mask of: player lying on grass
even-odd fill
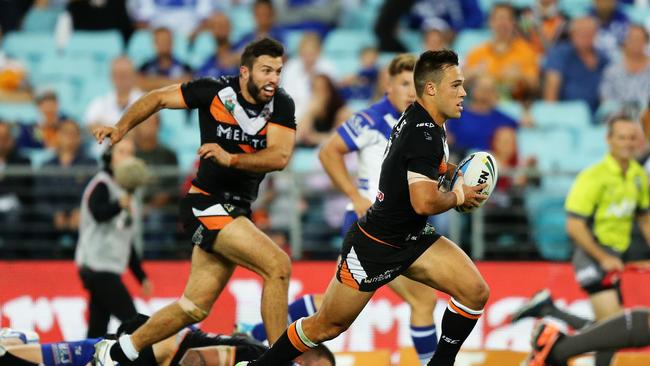
[[[237,334],[231,336],[205,333],[197,329],[187,328],[175,335],[144,349],[136,364],[142,366],[231,366],[240,361],[250,360],[259,357],[267,347],[245,335]],[[4,328],[0,333],[0,366],[66,366],[117,366],[107,356],[111,343],[104,343],[95,351],[95,347],[102,338],[88,339],[76,342],[38,343],[38,338],[30,337],[28,332],[20,332]],[[307,366],[335,366],[334,356],[326,347],[322,346],[296,360],[296,365]],[[107,338],[114,338],[126,332],[132,332],[145,322],[148,316],[141,315],[123,324],[118,330],[117,335],[108,335]]]

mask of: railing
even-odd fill
[[[563,201],[574,173],[560,174],[551,175],[543,174],[544,179],[555,184],[542,181],[541,185],[494,193],[487,206],[470,214],[461,214],[452,210],[433,219],[436,229],[456,242],[475,259],[539,259],[564,260],[569,258],[572,246],[565,235]],[[72,258],[77,238],[75,229],[55,226],[55,212],[63,207],[78,207],[85,184],[97,169],[76,169],[72,170],[16,168],[11,167],[0,174],[0,258]],[[336,257],[341,243],[340,227],[347,201],[343,195],[335,191],[322,169],[318,167],[309,171],[288,170],[271,174],[262,185],[259,198],[255,204],[253,219],[280,245],[284,245],[294,259],[331,259]],[[148,258],[187,258],[190,251],[190,242],[181,231],[178,221],[178,199],[184,194],[179,184],[183,178],[175,168],[156,168],[157,181],[138,195],[139,199],[144,200],[145,218],[141,221],[137,244]],[[170,200],[159,208],[148,207],[146,200],[154,192],[169,192]],[[166,187],[161,187],[159,182],[169,182]],[[55,182],[68,182],[62,186]]]

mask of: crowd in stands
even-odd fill
[[[112,125],[132,102],[147,91],[199,77],[218,77],[239,72],[239,55],[248,41],[267,35],[284,43],[288,51],[280,82],[296,102],[297,147],[314,151],[327,135],[356,111],[382,96],[385,63],[398,52],[418,53],[427,49],[453,48],[459,53],[469,95],[461,118],[446,125],[455,161],[475,150],[493,151],[503,175],[486,213],[489,225],[517,222],[518,227],[510,242],[534,242],[525,196],[526,187],[545,187],[544,181],[521,173],[537,169],[559,168],[545,165],[543,152],[517,142],[525,131],[546,131],[551,127],[567,133],[575,144],[559,150],[575,153],[586,142],[579,140],[584,128],[598,130],[608,116],[624,112],[638,118],[650,100],[650,7],[647,2],[631,0],[537,0],[502,2],[487,0],[206,0],[184,1],[137,0],[7,0],[0,3],[0,219],[6,242],[17,237],[11,229],[26,217],[42,226],[47,238],[69,249],[75,245],[80,194],[89,174],[51,175],[76,167],[95,169],[103,148],[90,139],[89,129],[97,125]],[[184,131],[198,131],[194,115],[185,112],[154,117],[133,132],[138,156],[151,166],[177,170],[178,180],[165,175],[142,195],[147,246],[177,241],[175,207],[182,175],[191,174],[196,148],[181,141]],[[9,165],[42,170],[35,178],[1,174]],[[545,123],[554,110],[560,123]],[[490,241],[503,241],[497,233],[487,235]],[[647,147],[639,145],[639,155],[647,155]],[[558,167],[576,170],[580,166],[570,165]],[[89,43],[74,45],[82,39],[89,39]],[[118,45],[115,51],[106,38]]]

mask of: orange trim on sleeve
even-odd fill
[[[182,85],[179,85],[178,89],[182,103],[183,103],[185,109],[188,109],[188,106],[185,100],[182,90]]]
[[[268,124],[280,127],[286,129],[295,133],[297,131],[294,129],[289,127],[273,122],[269,121]]]
[[[396,245],[388,243],[377,238],[376,238],[368,233],[357,223],[358,228],[362,231],[361,232],[369,238],[379,243],[392,247],[397,248],[399,249],[400,247]]]
[[[359,289],[359,285],[353,277],[349,269],[345,260],[341,259],[342,261],[339,273],[339,277],[342,283],[347,286],[357,290]]]
[[[210,106],[210,112],[214,119],[218,122],[234,125],[239,125],[234,117],[226,108],[217,95],[213,99]]]
[[[295,322],[288,327],[287,331],[288,337],[292,345],[298,350],[303,353],[309,350],[310,348],[302,342],[302,341],[297,333],[296,326]]]
[[[219,230],[224,228],[227,224],[231,223],[234,219],[230,216],[202,216],[197,218],[207,229],[212,230]]]
[[[449,301],[448,304],[452,309],[460,315],[464,317],[469,319],[476,320],[480,318],[482,316],[480,315],[476,315],[468,313],[465,311],[456,306],[452,301]]]

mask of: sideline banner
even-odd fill
[[[87,327],[86,296],[73,262],[63,261],[0,261],[0,326],[36,330],[43,341],[74,340],[84,338]],[[534,322],[531,318],[511,325],[509,321],[511,313],[538,289],[550,288],[558,306],[582,316],[591,316],[591,311],[586,295],[577,287],[570,264],[564,263],[528,262],[486,262],[477,264],[491,289],[491,296],[484,315],[465,345],[467,349],[482,349],[524,351],[529,350],[529,337]],[[409,330],[409,307],[387,288],[381,288],[357,320],[349,330],[328,344],[334,351],[369,351],[377,349],[389,349],[395,351],[411,345]],[[254,273],[238,268],[208,317],[201,325],[205,331],[231,333],[236,322],[257,323],[260,319],[259,310],[263,283]],[[154,295],[150,298],[142,298],[137,284],[131,275],[125,275],[125,280],[134,297],[138,311],[149,314],[181,296],[189,271],[189,262],[161,262],[145,262],[145,269],[154,285]],[[335,262],[294,262],[289,296],[291,300],[306,294],[323,292],[334,275]],[[623,291],[626,307],[638,305],[650,306],[650,292],[643,286],[650,278],[648,273],[623,273]],[[439,325],[448,298],[441,293],[435,315]]]

